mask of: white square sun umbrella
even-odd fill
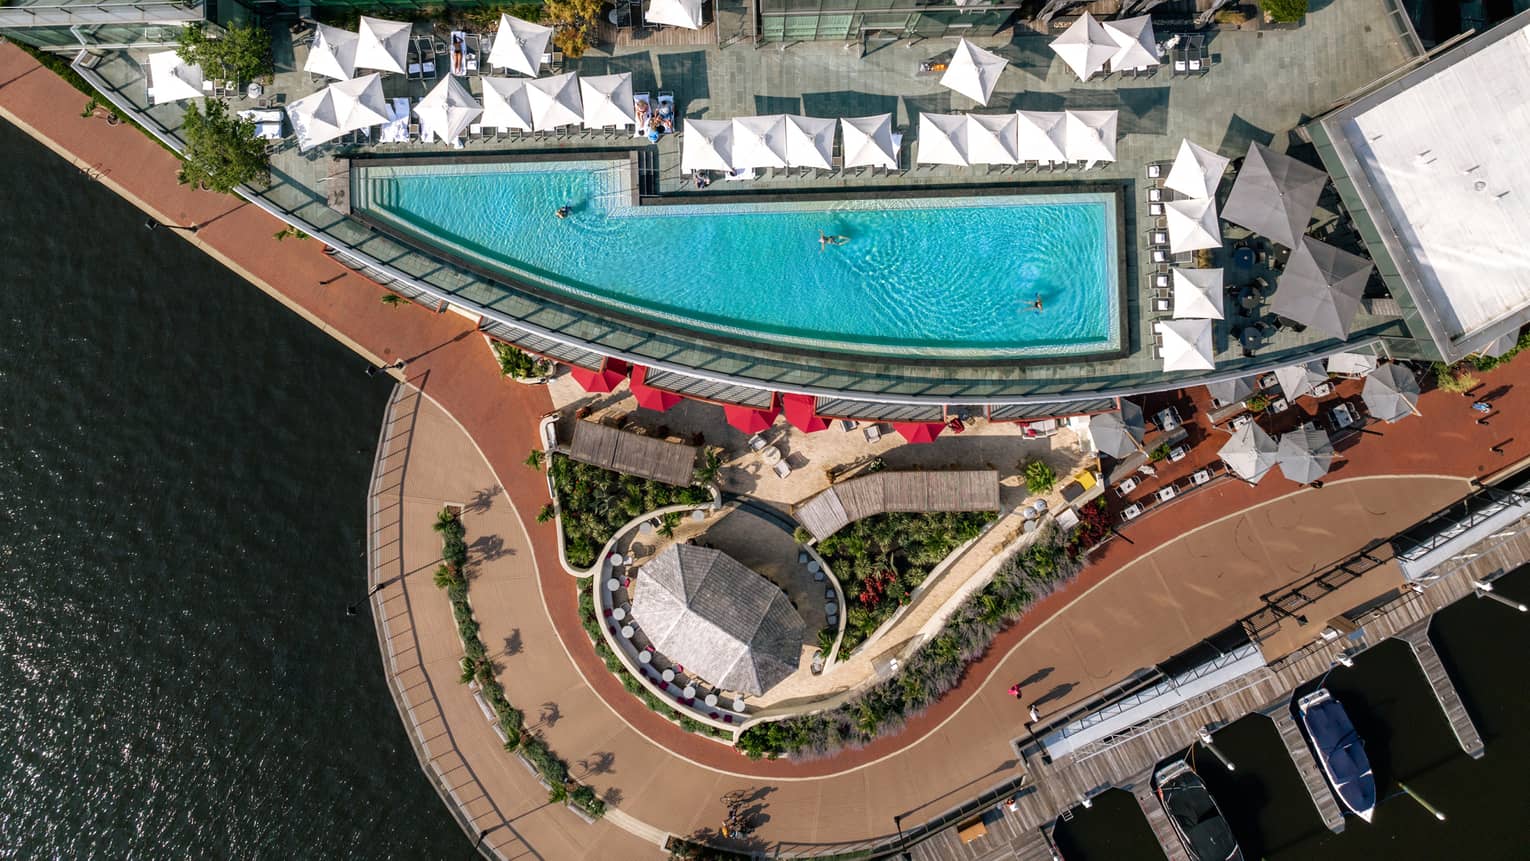
[[[483,77],[483,101],[484,113],[481,119],[483,125],[490,128],[529,131],[534,129],[529,98],[526,90],[527,78]]]
[[[1143,15],[1135,17],[1104,22],[1103,26],[1117,47],[1110,60],[1110,67],[1113,72],[1150,69],[1160,64],[1155,34],[1153,30],[1151,15]]]
[[[959,42],[954,55],[940,81],[941,85],[968,97],[982,105],[986,105],[1004,68],[1008,61],[991,52],[973,45],[963,37]]]
[[[1102,161],[1116,161],[1116,149],[1117,111],[1070,111],[1065,111],[1065,152],[1069,161],[1083,161],[1091,163]]]
[[[821,118],[787,114],[785,118],[786,152],[788,165],[792,167],[805,167],[827,170],[832,170],[832,153],[836,121],[831,118]]]
[[[1182,141],[1181,146],[1165,181],[1165,187],[1193,198],[1214,198],[1229,160],[1186,139]]]
[[[149,55],[150,79],[150,89],[155,103],[165,103],[194,98],[200,98],[205,95],[202,89],[203,75],[199,66],[186,64],[174,50]]]
[[[286,110],[298,140],[300,150],[306,151],[319,144],[349,132],[390,122],[391,118],[382,90],[380,75],[375,73],[362,77],[333,84],[318,92],[287,105]]]
[[[1248,422],[1232,434],[1231,439],[1218,451],[1218,456],[1238,476],[1251,483],[1257,484],[1278,462],[1278,443],[1254,422]]]
[[[564,74],[534,79],[527,82],[526,91],[532,114],[533,126],[536,131],[548,131],[567,125],[580,123],[584,114],[575,73]]]
[[[353,77],[359,41],[359,34],[322,24],[318,24],[304,67],[304,71],[339,80],[347,80]]]
[[[787,148],[786,119],[784,115],[765,115],[733,118],[732,135],[733,139],[732,162],[734,168],[783,168],[787,166]]]
[[[965,115],[920,113],[918,164],[945,164],[965,167],[969,165],[967,142],[967,125]]]
[[[421,122],[422,130],[428,130],[443,143],[455,144],[464,130],[483,113],[482,107],[472,96],[456,76],[447,75],[415,107],[414,112]]]
[[[1012,165],[1018,163],[1018,141],[1019,119],[1015,113],[993,115],[967,114],[967,136],[969,161],[974,164],[989,164]]]
[[[1165,204],[1165,209],[1171,252],[1176,253],[1220,247],[1222,243],[1215,203],[1212,199],[1171,200]]]
[[[1224,274],[1222,269],[1188,269],[1175,267],[1172,271],[1174,317],[1181,319],[1224,319]]]
[[[1294,365],[1277,368],[1274,372],[1283,395],[1289,402],[1301,396],[1311,393],[1316,385],[1327,382],[1328,377],[1323,365],[1316,361],[1312,361],[1303,365]]]
[[[702,26],[702,14],[703,0],[652,0],[644,16],[646,22],[675,26],[695,30]]]
[[[410,23],[361,16],[359,22],[359,40],[355,55],[354,67],[401,74],[405,73],[408,48],[412,27]]]
[[[1162,336],[1162,358],[1164,371],[1214,370],[1211,320],[1168,320],[1156,322],[1155,327]]]
[[[875,116],[840,118],[843,142],[844,167],[880,167],[897,170],[899,164],[891,133],[891,114],[880,114]]]
[[[552,28],[530,22],[508,15],[502,15],[488,59],[490,65],[497,68],[510,69],[533,77],[538,76],[542,60],[553,32]]]
[[[1103,69],[1120,48],[1107,30],[1090,13],[1086,12],[1061,35],[1050,43],[1051,47],[1078,76],[1082,80],[1086,80]]]
[[[599,129],[609,126],[633,126],[637,124],[631,73],[619,73],[608,75],[582,77],[579,81],[584,114],[583,123],[586,128]]]
[[[1066,131],[1065,114],[1061,112],[1046,112],[1018,111],[1018,156],[1021,161],[1032,161],[1047,163],[1067,161],[1066,148]]]
[[[697,120],[685,119],[682,140],[681,169],[685,174],[698,170],[730,171],[734,169],[732,156],[733,142],[733,123],[728,120]]]

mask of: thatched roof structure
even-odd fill
[[[858,477],[834,485],[803,503],[794,512],[798,520],[818,540],[822,540],[849,523],[872,515],[889,512],[978,511],[999,511],[998,473],[993,470],[966,471],[884,471]]]
[[[576,424],[567,455],[574,460],[623,473],[651,479],[684,488],[693,482],[697,451],[695,447],[628,432],[602,424],[580,420]]]
[[[639,569],[633,592],[632,615],[658,652],[720,689],[758,696],[795,672],[800,659],[805,625],[785,594],[770,581],[717,550],[676,543]]]

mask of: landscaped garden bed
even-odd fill
[[[479,635],[480,627],[475,619],[469,602],[465,568],[468,555],[464,527],[457,512],[444,508],[438,515],[434,528],[443,538],[443,561],[433,576],[436,585],[447,591],[459,635],[464,647],[460,681],[464,684],[475,683],[495,714],[497,724],[507,739],[504,746],[507,751],[516,752],[532,765],[549,788],[549,801],[570,803],[592,819],[604,816],[605,805],[592,788],[571,779],[566,762],[556,755],[537,734],[525,728],[523,713],[509,702],[502,686],[495,677],[494,666]]]
[[[556,495],[556,512],[561,520],[566,559],[575,568],[586,569],[594,565],[601,550],[621,527],[644,513],[679,504],[700,505],[712,502],[711,492],[704,486],[677,487],[577,462],[561,454],[551,456],[550,472]],[[545,508],[539,519],[545,520],[555,512]]]
[[[992,581],[956,609],[942,631],[916,651],[897,674],[835,709],[752,726],[741,734],[736,746],[751,758],[787,756],[805,758],[825,755],[846,747],[858,747],[901,729],[908,719],[920,713],[959,683],[970,664],[986,652],[996,636],[1024,615],[1039,600],[1073,577],[1082,567],[1066,552],[1066,536],[1053,524],[1030,547],[1011,558],[996,573]]]
[[[818,544],[816,550],[839,581],[846,601],[846,624],[839,655],[842,659],[896,612],[935,567],[960,545],[976,537],[997,516],[990,512],[947,512],[939,513],[886,513],[858,520]]]

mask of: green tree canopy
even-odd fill
[[[230,24],[221,38],[210,37],[202,26],[189,26],[182,29],[177,52],[184,61],[199,66],[208,78],[246,82],[270,73],[272,69],[269,32],[251,25]]]
[[[593,41],[605,0],[546,0],[543,7],[542,23],[556,28],[553,37],[554,45],[570,58],[579,58]]]
[[[1263,9],[1273,22],[1280,23],[1297,23],[1308,13],[1309,4],[1308,0],[1262,0]]]
[[[183,123],[182,135],[186,143],[179,180],[182,184],[200,185],[222,193],[231,193],[238,185],[269,181],[269,161],[263,140],[254,136],[254,124],[230,113],[222,101],[208,99],[203,110],[194,103],[187,107]]]

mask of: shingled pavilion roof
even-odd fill
[[[663,551],[640,569],[633,590],[632,615],[657,651],[704,680],[724,690],[759,696],[797,670],[803,644],[805,624],[783,592],[764,577],[718,550],[676,543]]]

